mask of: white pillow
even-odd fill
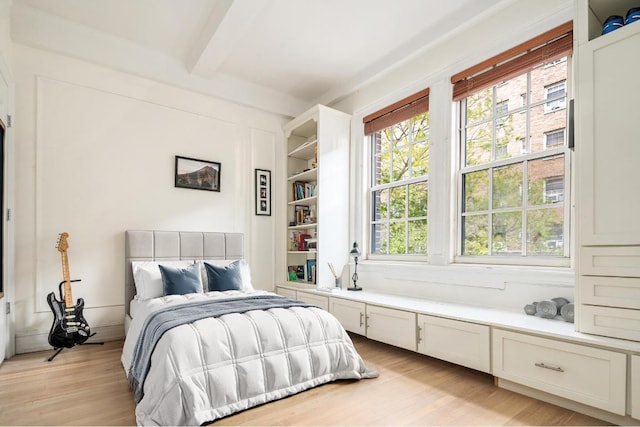
[[[132,266],[133,274],[136,290],[136,298],[140,300],[146,300],[163,296],[163,285],[161,273],[159,267],[160,264],[173,267],[185,267],[194,263],[194,261],[132,261]]]
[[[242,282],[242,291],[253,291],[254,289],[252,284],[251,277],[250,267],[247,261],[243,259],[237,260],[226,260],[217,259],[215,260],[210,260],[198,261],[200,264],[200,268],[204,291],[207,292],[208,290],[208,278],[204,264],[206,262],[212,265],[217,266],[225,267],[236,261],[240,261],[240,271]]]

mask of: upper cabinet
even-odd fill
[[[349,187],[349,157],[350,115],[323,106],[317,105],[294,119],[284,127],[287,150],[286,162],[287,176],[287,211],[286,225],[287,235],[286,272],[281,272],[287,282],[302,282],[320,287],[334,287],[336,282],[331,267],[339,275],[348,262],[349,243],[348,239]]]
[[[579,239],[581,245],[640,245],[640,195],[636,170],[640,156],[640,147],[636,122],[640,116],[640,86],[636,83],[640,72],[640,20],[579,45],[577,51],[576,114],[576,146],[578,203]],[[610,14],[624,15],[638,1],[588,1],[580,0],[576,2],[578,33],[584,35],[593,33]]]

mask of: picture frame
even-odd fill
[[[261,216],[271,216],[271,171],[263,169],[255,169],[254,179],[255,183],[255,214]]]
[[[175,163],[174,186],[177,188],[184,188],[211,191],[220,192],[221,163],[217,162],[180,156],[175,156]]]

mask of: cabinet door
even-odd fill
[[[298,291],[297,294],[297,299],[306,303],[315,305],[325,310],[325,311],[329,311],[329,298],[325,296],[310,293],[306,292]]]
[[[493,329],[493,356],[492,369],[495,376],[614,413],[625,416],[626,408],[626,387],[627,363],[625,354],[612,351],[604,350],[502,330]]]
[[[372,305],[367,305],[366,312],[366,328],[368,338],[410,350],[417,351],[416,322],[416,315],[415,313],[381,307]]]
[[[631,401],[630,406],[631,416],[636,419],[640,420],[640,355],[632,355],[631,358],[631,388],[630,395]]]
[[[297,292],[294,290],[289,289],[285,288],[277,287],[276,290],[276,294],[292,299],[297,299]]]
[[[491,373],[490,360],[490,330],[489,326],[424,315],[418,315],[418,352],[447,361],[488,373]]]
[[[640,149],[637,121],[640,116],[640,86],[637,82],[640,71],[640,59],[636,53],[640,44],[640,31],[637,27],[629,26],[580,46],[578,58],[578,74],[576,108],[578,123],[576,135],[577,180],[578,198],[576,205],[579,221],[580,241],[582,245],[640,245],[640,222],[637,215],[640,210],[637,172]]]
[[[355,333],[362,335],[366,335],[365,322],[365,304],[360,302],[331,297],[330,300],[330,311],[340,322],[346,330]]]

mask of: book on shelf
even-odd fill
[[[297,225],[301,225],[307,223],[309,223],[310,213],[310,208],[309,206],[301,205],[296,205],[295,208],[295,217],[296,223]]]
[[[308,249],[308,245],[306,241],[306,239],[311,238],[311,234],[301,233],[298,236],[298,246],[300,251],[307,251]]]
[[[315,259],[311,259],[306,261],[307,269],[307,281],[313,284],[316,284],[316,261]]]
[[[291,281],[297,281],[301,280],[303,281],[305,276],[304,269],[304,265],[289,265],[288,268],[288,280]]]
[[[315,185],[311,183],[299,181],[295,181],[292,185],[293,185],[293,200],[300,200],[315,196]]]

